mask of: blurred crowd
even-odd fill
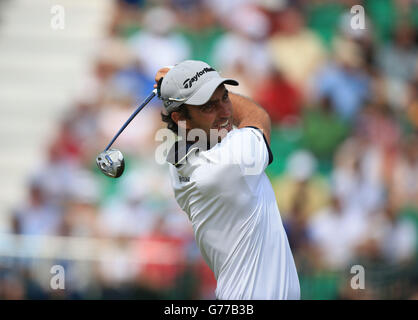
[[[418,32],[418,3],[410,0],[329,1],[243,0],[119,0],[114,2],[113,14],[105,39],[98,45],[88,78],[80,80],[80,86],[69,113],[64,116],[58,133],[50,137],[47,160],[42,168],[36,168],[28,184],[28,198],[15,208],[9,231],[16,234],[112,239],[107,259],[84,261],[62,259],[51,261],[28,258],[0,258],[0,298],[58,298],[213,299],[216,283],[211,272],[202,259],[194,240],[190,223],[175,202],[165,166],[155,163],[155,150],[160,143],[154,136],[161,127],[161,102],[155,98],[128,127],[114,145],[125,154],[126,167],[124,175],[118,179],[107,178],[96,168],[95,157],[107,144],[135,108],[152,91],[154,75],[159,68],[188,59],[203,60],[216,68],[223,76],[238,79],[240,86],[231,90],[251,97],[269,112],[273,125],[271,145],[275,161],[266,169],[273,186],[299,274],[303,299],[418,299],[418,293]],[[66,291],[51,291],[45,277],[50,277],[49,267],[54,264],[64,265],[67,276]],[[363,266],[365,271],[365,290],[353,290],[350,285],[354,265]],[[353,5],[363,5],[365,14],[365,29],[352,29]]]

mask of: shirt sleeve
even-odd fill
[[[252,128],[258,130],[258,132],[262,134],[264,142],[268,152],[268,158],[269,160],[268,165],[270,165],[273,161],[273,155],[268,142],[263,132],[258,128],[254,126],[248,126],[245,128]]]
[[[234,130],[231,134],[228,144],[228,148],[232,151],[234,164],[235,163],[239,165],[244,175],[258,175],[264,172],[266,168],[273,160],[273,156],[269,146],[265,137],[261,130],[255,127],[245,127],[243,128]]]

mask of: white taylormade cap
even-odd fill
[[[210,98],[219,85],[223,83],[236,86],[240,84],[235,80],[221,77],[218,72],[206,63],[201,61],[187,60],[176,65],[168,71],[162,81],[160,89],[160,97],[163,101],[164,106],[167,112],[170,112],[174,110],[182,104],[195,105],[202,105],[209,101]]]

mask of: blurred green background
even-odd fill
[[[0,204],[0,299],[214,299],[215,281],[212,273],[202,259],[195,243],[190,223],[175,202],[165,166],[155,161],[156,131],[162,127],[160,103],[156,98],[131,124],[114,145],[125,154],[126,172],[119,180],[107,178],[96,169],[95,158],[152,88],[154,75],[159,68],[188,59],[203,60],[212,65],[224,76],[238,79],[240,86],[231,90],[250,96],[269,112],[273,126],[271,145],[275,160],[266,170],[275,190],[278,204],[294,256],[300,279],[302,299],[418,299],[417,247],[418,231],[418,62],[417,48],[418,5],[416,1],[404,0],[335,1],[237,0],[158,0],[58,1],[0,0],[0,162],[2,169]],[[53,265],[63,265],[65,272],[65,290],[53,290],[50,285]],[[365,269],[365,289],[355,290],[350,285],[355,264]],[[351,23],[356,14],[349,11],[354,5],[362,5],[365,13],[365,29],[353,29]],[[60,18],[65,22],[62,29],[56,27]]]

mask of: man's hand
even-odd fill
[[[164,67],[160,69],[159,69],[156,74],[155,78],[155,82],[157,82],[154,84],[154,88],[157,88],[157,85],[160,79],[164,77],[171,68],[172,67]]]

